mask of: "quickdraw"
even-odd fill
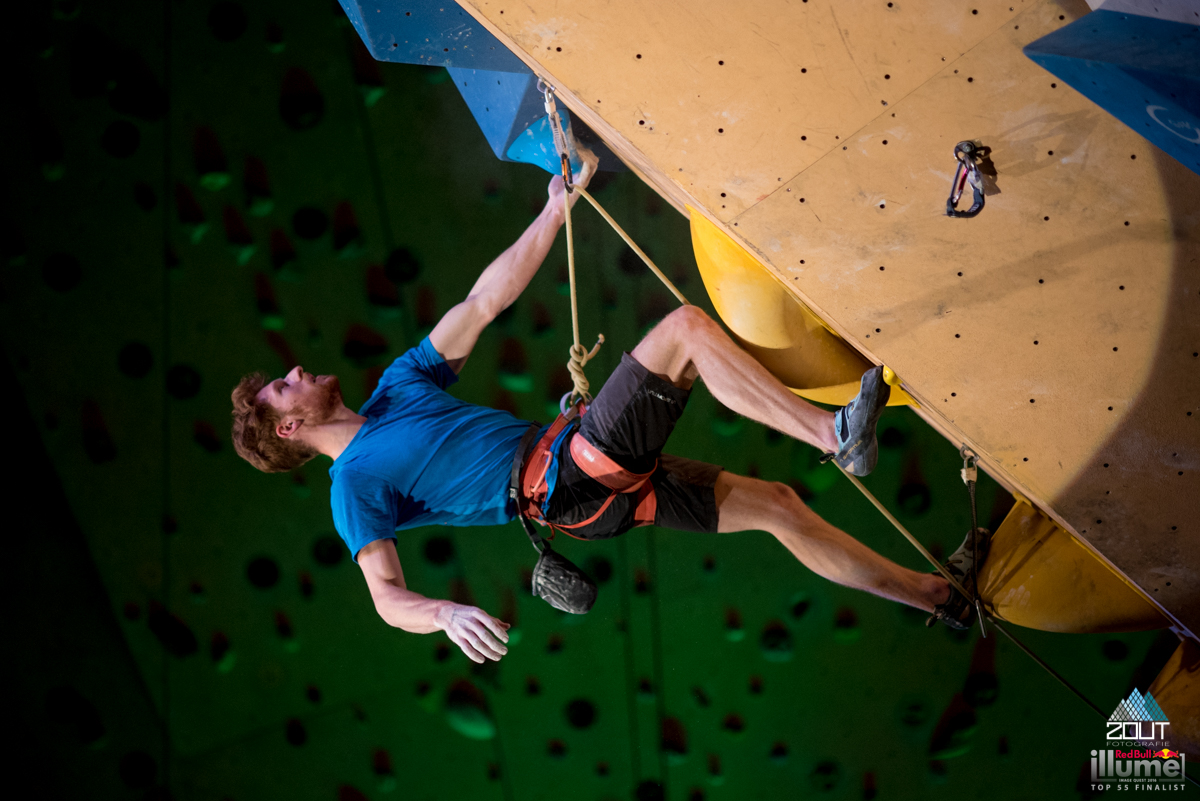
[[[963,460],[963,467],[960,473],[962,480],[967,487],[970,499],[972,530],[972,576],[975,595],[973,600],[976,610],[982,637],[987,638],[987,630],[983,605],[978,593],[978,571],[979,557],[977,549],[978,541],[974,532],[978,526],[976,497],[977,469],[977,455],[964,444],[960,448],[960,455]]]
[[[539,78],[538,80],[537,89],[543,93],[544,105],[556,150],[560,157],[562,175],[565,190],[568,194],[574,191],[572,180],[568,144],[559,113],[558,113],[554,96],[554,88]]]
[[[954,154],[958,164],[946,206],[946,215],[950,217],[967,218],[976,216],[984,207],[985,199],[982,174],[979,167],[978,161],[983,155],[980,148],[972,141],[961,141],[954,147]],[[968,182],[973,190],[973,204],[966,210],[958,210],[957,205]]]

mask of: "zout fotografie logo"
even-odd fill
[[[1150,692],[1142,695],[1135,687],[1129,697],[1120,702],[1106,723],[1108,748],[1092,750],[1090,763],[1092,790],[1183,791],[1185,786],[1186,755],[1166,747],[1170,721]]]

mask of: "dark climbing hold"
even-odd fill
[[[386,340],[378,333],[360,324],[354,324],[348,330],[343,346],[343,356],[357,367],[364,368],[372,365],[388,352],[388,345]]]
[[[209,422],[202,420],[195,420],[193,427],[193,440],[202,448],[209,453],[215,454],[221,452],[222,448],[222,440],[217,434],[215,429]]]
[[[133,155],[140,145],[140,132],[136,125],[126,120],[116,120],[108,125],[101,137],[101,146],[107,153],[115,158],[127,158]]]
[[[202,238],[208,227],[205,214],[189,188],[182,183],[175,183],[175,202],[179,223],[188,233],[192,243],[197,244]]]
[[[315,561],[324,566],[331,567],[340,563],[345,555],[345,548],[342,542],[338,537],[330,535],[323,535],[316,540],[312,549],[312,554]]]
[[[911,700],[901,705],[900,716],[901,723],[907,727],[913,728],[917,728],[924,725],[929,719],[931,715],[929,706],[924,700]]]
[[[226,661],[227,657],[231,654],[231,644],[227,636],[223,633],[218,631],[213,634],[210,640],[209,653],[213,663],[219,666]]]
[[[284,51],[286,45],[283,28],[277,21],[269,21],[266,26],[265,35],[268,52],[274,54],[278,54]]]
[[[357,255],[362,252],[363,236],[352,206],[349,202],[342,201],[335,208],[333,219],[333,248],[343,258]]]
[[[368,302],[380,312],[399,309],[401,305],[401,299],[395,284],[389,280],[384,267],[377,264],[368,266],[366,280]]]
[[[856,612],[849,606],[839,608],[836,614],[834,624],[834,640],[840,642],[852,642],[857,640],[862,636]]]
[[[152,786],[157,776],[157,764],[153,757],[147,753],[141,750],[128,752],[121,757],[118,770],[123,783],[128,787],[134,789],[143,789]]]
[[[972,673],[966,680],[963,693],[966,701],[969,705],[976,708],[988,706],[994,703],[998,696],[998,679],[994,673]]]
[[[612,577],[613,571],[612,563],[606,558],[602,556],[593,556],[588,559],[586,563],[586,573],[598,584],[606,583]]]
[[[209,28],[213,36],[220,42],[234,42],[243,35],[248,25],[248,19],[246,13],[239,3],[223,1],[215,4],[211,7],[207,20]]]
[[[264,217],[273,210],[274,205],[265,163],[259,158],[247,156],[244,163],[243,182],[247,208],[250,214],[257,217]]]
[[[445,713],[450,726],[468,739],[481,740],[492,739],[496,734],[496,726],[489,710],[483,693],[468,681],[458,680],[448,691],[446,698]]]
[[[195,130],[193,137],[193,163],[201,185],[211,191],[217,191],[227,186],[231,179],[228,163],[215,132],[210,128],[202,126]]]
[[[579,698],[571,701],[567,704],[564,713],[570,725],[578,729],[585,729],[592,725],[596,717],[596,710],[594,704],[587,699]]]
[[[75,256],[65,253],[54,253],[47,257],[43,263],[42,272],[43,279],[50,288],[61,293],[65,293],[75,288],[80,282],[82,278],[82,271],[79,261]]]
[[[189,365],[177,364],[169,369],[166,376],[166,388],[168,393],[177,400],[186,400],[194,397],[200,392],[201,379],[199,373]]]
[[[977,726],[976,714],[962,694],[956,694],[941,716],[932,734],[929,747],[930,760],[939,761],[963,755],[969,751],[971,738]]]
[[[681,764],[688,752],[687,733],[682,723],[679,719],[672,717],[663,718],[661,726],[660,739],[661,750],[666,753],[669,764]]]
[[[285,321],[278,304],[273,288],[267,275],[263,273],[256,273],[255,278],[255,289],[256,307],[263,329],[277,331],[284,327]]]
[[[905,483],[900,488],[897,495],[897,504],[908,516],[918,516],[924,514],[931,507],[931,489],[923,483]]]
[[[635,792],[635,797],[636,801],[664,801],[665,795],[662,784],[653,780],[645,780],[638,785]]]
[[[779,621],[771,621],[764,629],[760,638],[760,646],[764,656],[768,661],[777,662],[789,661],[793,655],[793,646],[791,634],[787,628]]]
[[[319,123],[325,110],[324,100],[311,77],[305,70],[293,68],[286,73],[282,84],[279,105],[279,112],[285,123],[294,130],[299,131],[310,129]]]
[[[995,665],[996,637],[979,638],[974,646],[970,670],[964,686],[963,695],[967,704],[974,708],[978,708],[991,705],[997,700],[999,688]]]
[[[253,235],[244,220],[240,212],[233,205],[226,205],[223,210],[223,225],[227,241],[236,256],[238,263],[243,266],[253,256],[255,249]]]
[[[907,434],[901,429],[894,426],[888,426],[881,434],[879,438],[879,445],[885,449],[894,450],[902,448],[907,444],[908,438]]]
[[[736,608],[730,608],[726,610],[725,617],[726,639],[732,642],[736,642],[741,641],[744,637],[744,632],[741,614]]]
[[[392,250],[388,256],[384,267],[387,277],[396,284],[409,284],[418,277],[421,271],[420,263],[411,251],[403,247],[399,247]]]
[[[437,566],[443,566],[455,559],[455,550],[453,542],[449,538],[441,536],[435,536],[428,539],[424,545],[424,557],[430,563]]]
[[[415,315],[418,331],[427,332],[435,325],[439,318],[435,293],[432,287],[428,285],[423,285],[417,288]]]
[[[148,617],[148,627],[167,652],[179,658],[186,658],[198,651],[198,642],[193,632],[179,617],[170,613],[160,604],[152,601]]]
[[[83,448],[89,459],[94,464],[100,464],[114,460],[116,456],[116,446],[108,430],[102,414],[97,403],[91,399],[86,399],[83,403],[81,412],[82,434]]]
[[[812,787],[819,792],[831,792],[841,780],[841,770],[839,764],[832,760],[824,760],[816,765],[809,774],[809,780]]]
[[[621,272],[630,277],[637,277],[649,271],[639,256],[632,249],[626,248],[622,248],[618,261],[618,265]],[[653,262],[653,257],[648,249],[644,248],[643,249]]]
[[[321,210],[314,207],[302,207],[293,214],[292,221],[293,230],[297,237],[307,240],[315,240],[322,236],[328,229],[329,223],[328,216]]]
[[[266,589],[272,587],[278,582],[280,573],[278,565],[272,558],[261,556],[252,560],[247,567],[247,577],[251,584],[260,589]]]
[[[514,337],[509,337],[501,342],[497,370],[497,381],[506,389],[513,392],[523,393],[533,391],[533,378],[529,370],[528,360],[522,343]]]
[[[273,268],[277,271],[281,271],[289,264],[298,258],[296,251],[285,231],[279,227],[270,232],[270,260]]]
[[[287,721],[285,729],[285,738],[291,745],[299,747],[303,745],[307,740],[307,732],[302,722],[299,719],[293,718]]]

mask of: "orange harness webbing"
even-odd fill
[[[568,447],[572,458],[585,474],[613,491],[595,513],[582,522],[566,525],[552,523],[546,519],[541,508],[546,499],[547,486],[546,477],[552,461],[551,446],[563,429],[583,414],[582,403],[558,417],[530,451],[520,471],[518,507],[521,513],[556,532],[561,530],[569,536],[582,540],[569,531],[591,524],[606,511],[618,494],[636,493],[634,518],[636,527],[652,524],[656,515],[657,501],[653,485],[649,480],[654,470],[643,474],[633,473],[623,468],[597,448],[578,432],[569,435]]]

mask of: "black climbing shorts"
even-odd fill
[[[660,453],[690,398],[690,391],[679,388],[649,371],[626,352],[582,418],[580,434],[623,468],[637,474],[655,470],[650,479],[655,489],[657,504],[654,525],[682,531],[716,532],[718,519],[714,488],[721,466]],[[584,473],[574,462],[565,444],[560,455],[556,487],[544,511],[549,522],[567,526],[588,519],[600,508],[613,491]],[[584,539],[605,539],[623,534],[633,526],[636,493],[619,494],[598,519],[569,533]]]

